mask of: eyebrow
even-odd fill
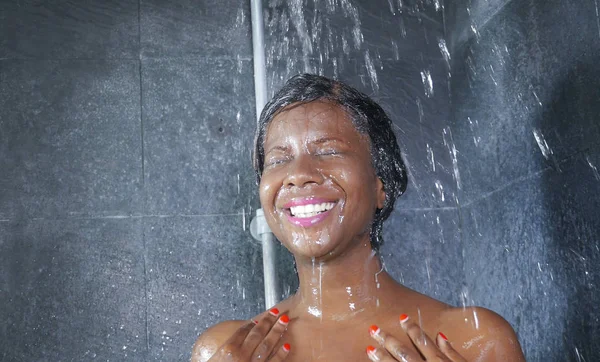
[[[345,143],[345,142],[336,137],[330,136],[325,136],[310,140],[309,139],[309,143],[319,145],[329,142],[336,142]],[[281,145],[277,145],[265,150],[265,155],[273,151],[282,151],[284,152],[289,151],[290,147]]]
[[[324,136],[310,141],[310,143],[317,144],[321,144],[333,141],[334,142],[339,142],[344,143],[343,141],[335,137],[328,136]]]
[[[289,147],[280,145],[277,145],[272,147],[267,150],[265,150],[265,155],[266,155],[271,152],[276,150],[283,151],[288,151],[289,149]]]

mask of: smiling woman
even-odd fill
[[[299,278],[299,288],[295,294],[251,321],[227,321],[211,327],[198,338],[192,353],[192,361],[356,361],[369,359],[379,361],[524,361],[521,348],[513,330],[503,318],[484,308],[455,308],[405,287],[395,281],[383,268],[377,252],[382,242],[382,223],[390,215],[397,197],[405,191],[407,182],[405,169],[390,120],[380,106],[363,94],[340,82],[314,75],[305,74],[291,78],[263,110],[257,131],[254,164],[259,182],[260,201],[269,225],[275,235],[294,256]]]

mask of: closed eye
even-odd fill
[[[320,156],[324,156],[339,155],[340,153],[340,151],[332,149],[328,149],[330,150],[324,150],[316,152],[316,155]]]
[[[275,157],[268,159],[265,163],[265,168],[267,168],[275,166],[286,162],[289,161],[289,157]]]

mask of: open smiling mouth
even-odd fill
[[[291,206],[285,209],[288,221],[296,226],[305,227],[309,227],[314,225],[325,219],[329,214],[332,209],[336,206],[337,202],[331,202],[328,201],[319,203]]]
[[[325,202],[327,203],[313,204],[298,206],[294,206],[290,207],[290,216],[297,218],[308,218],[313,217],[319,214],[324,213],[330,210],[335,206],[336,202]]]

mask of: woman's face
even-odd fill
[[[260,200],[269,225],[274,234],[296,257],[318,258],[338,256],[357,242],[368,243],[370,228],[376,209],[383,207],[385,196],[382,183],[376,175],[371,160],[369,137],[359,133],[344,110],[336,104],[323,101],[315,101],[305,104],[295,104],[287,107],[276,115],[267,128],[264,147],[265,152],[264,169],[260,184]]]

